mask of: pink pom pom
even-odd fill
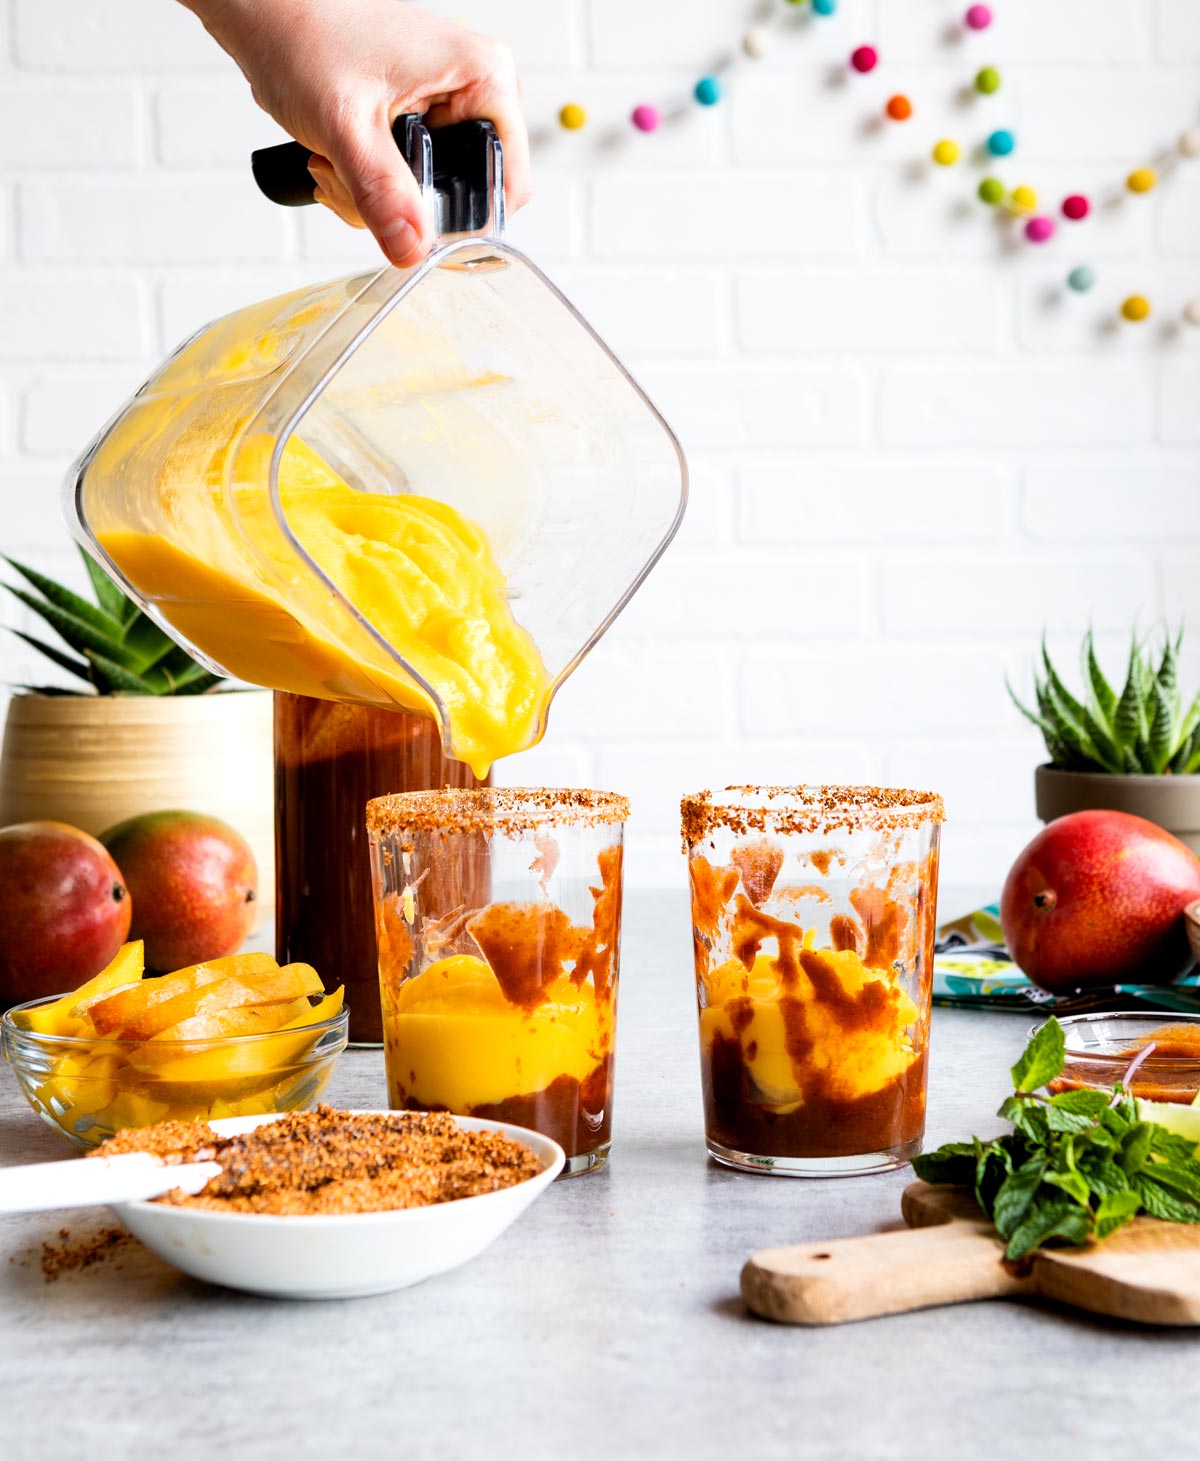
[[[866,74],[873,70],[878,63],[878,54],[875,48],[869,45],[863,45],[854,50],[850,58],[850,65],[859,73]]]
[[[659,110],[653,105],[643,104],[638,106],[633,110],[631,119],[634,126],[641,132],[648,133],[655,131],[660,126],[661,118]]]
[[[1078,221],[1087,217],[1090,210],[1089,200],[1083,195],[1070,195],[1063,200],[1062,211],[1067,220]]]
[[[965,15],[965,22],[968,28],[977,31],[986,30],[992,21],[992,13],[988,6],[981,4],[976,4],[969,7]]]
[[[1030,218],[1025,227],[1026,236],[1030,242],[1040,244],[1049,240],[1055,232],[1055,225],[1052,219],[1044,216]]]

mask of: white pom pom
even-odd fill
[[[743,37],[742,45],[746,55],[753,59],[760,60],[768,56],[772,49],[773,44],[771,34],[765,27],[755,26],[748,30]]]
[[[1185,158],[1193,158],[1200,157],[1200,129],[1190,129],[1182,134],[1178,142],[1178,151]]]
[[[1183,311],[1183,317],[1186,322],[1193,326],[1200,327],[1200,298],[1194,298],[1185,305]]]

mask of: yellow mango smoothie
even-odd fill
[[[480,529],[442,502],[415,495],[362,492],[348,485],[310,446],[293,436],[283,450],[278,473],[280,505],[290,531],[319,569],[427,685],[444,708],[454,754],[482,777],[496,759],[532,745],[540,737],[549,681],[536,646],[509,609],[504,578]],[[237,469],[251,481],[220,486],[228,447],[217,451],[189,492],[211,494],[205,512],[184,509],[197,526],[186,552],[158,533],[98,529],[97,539],[116,565],[183,635],[234,674],[251,682],[315,698],[381,704],[439,719],[433,696],[403,670],[354,615],[344,610],[315,575],[300,573],[294,546],[279,525],[266,486],[271,440],[242,443]]]
[[[375,915],[389,1102],[394,1109],[438,1110],[532,1127],[558,1141],[571,1159],[606,1148],[610,1140],[623,858],[620,842],[598,848],[584,891],[592,905],[591,919],[570,915],[537,881],[550,886],[562,843],[573,831],[602,840],[613,835],[608,822],[589,829],[567,828],[518,843],[535,895],[528,899],[487,899],[473,908],[464,898],[463,870],[471,867],[478,888],[488,833],[483,825],[496,801],[503,835],[504,798],[517,793],[431,793],[378,799],[368,809],[376,877]],[[437,818],[444,808],[464,807],[469,830],[409,833],[399,820],[420,814],[423,805]],[[569,795],[596,799],[596,816],[623,817],[628,805],[622,799],[578,790]]]
[[[530,1099],[560,1081],[581,1087],[601,1069],[607,1047],[611,1010],[606,1002],[598,1005],[594,988],[561,975],[546,985],[537,1005],[528,1012],[510,1003],[489,964],[470,955],[458,955],[438,961],[399,987],[385,1024],[389,1069],[394,1075],[390,1096],[393,1107],[413,1109],[444,1108],[481,1115],[511,1100]]]

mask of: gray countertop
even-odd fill
[[[990,1302],[820,1330],[783,1329],[748,1317],[738,1297],[738,1272],[748,1252],[768,1244],[867,1232],[896,1223],[906,1173],[819,1182],[734,1174],[709,1163],[703,1146],[687,911],[682,897],[632,898],[624,940],[613,1159],[605,1172],[558,1184],[482,1257],[454,1273],[392,1296],[328,1303],[288,1303],[237,1295],[188,1280],[143,1251],[46,1283],[30,1251],[67,1221],[77,1235],[101,1219],[48,1216],[0,1219],[0,1457],[126,1457],[142,1449],[177,1456],[461,1458],[724,1457],[734,1452],[811,1458],[972,1457],[1020,1461],[1065,1445],[1076,1455],[1191,1449],[1200,1430],[1199,1341],[1190,1331],[1149,1331],[1023,1303]],[[933,1023],[929,1141],[996,1129],[993,1114],[1029,1020],[939,1009]],[[68,1150],[26,1107],[10,1076],[0,1077],[0,1164],[63,1157]],[[386,1104],[381,1052],[348,1051],[329,1095],[346,1106]]]

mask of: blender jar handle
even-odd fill
[[[467,121],[429,130],[420,114],[404,114],[394,121],[391,133],[431,208],[437,237],[444,239],[471,236],[499,237],[504,232],[505,214],[502,147],[491,121]],[[250,164],[258,187],[271,201],[284,206],[304,206],[313,202],[316,185],[307,168],[312,152],[296,141],[253,151]]]

